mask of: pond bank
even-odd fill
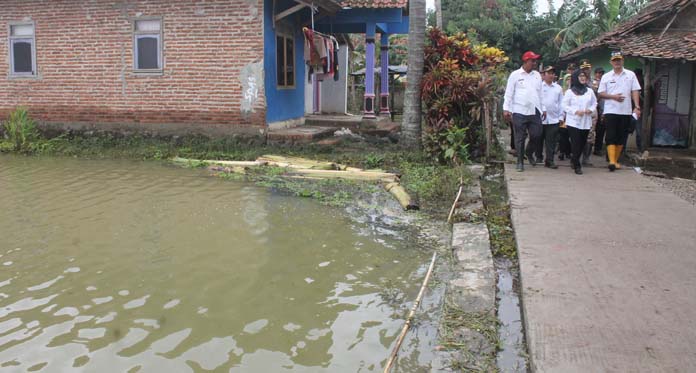
[[[509,216],[509,208],[501,167],[490,166],[485,169],[481,166],[471,166],[470,171],[476,176],[456,203],[455,222],[452,227],[451,255],[453,263],[452,278],[448,283],[443,310],[443,319],[440,326],[440,348],[433,366],[434,372],[489,372],[493,371],[508,372],[527,372],[526,351],[519,302],[519,291],[515,244]]]
[[[51,139],[38,139],[28,147],[30,155],[65,156],[84,158],[119,158],[149,160],[167,160],[175,157],[238,161],[252,161],[266,154],[276,154],[284,156],[294,156],[344,164],[355,167],[367,169],[381,169],[401,175],[401,181],[404,187],[420,204],[423,211],[434,216],[442,216],[447,208],[451,197],[459,186],[460,177],[466,182],[470,177],[464,168],[436,164],[425,154],[401,148],[393,144],[373,144],[347,141],[337,146],[308,145],[304,146],[272,146],[247,142],[243,139],[235,138],[212,139],[198,136],[190,136],[165,138],[136,136],[116,136],[109,134],[98,134],[87,136],[65,134]],[[0,138],[0,152],[12,153],[12,144],[8,141]],[[311,193],[297,193],[303,197],[311,197]]]

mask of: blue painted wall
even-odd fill
[[[302,25],[297,21],[299,16],[305,16],[304,11],[287,17],[286,20],[295,22],[293,26],[295,43],[295,89],[278,89],[276,73],[276,34],[273,28],[273,0],[264,0],[264,62],[266,102],[267,107],[266,114],[266,122],[271,123],[304,117],[304,89],[305,65],[303,60],[304,50],[304,39],[301,31]],[[276,14],[298,3],[288,0],[277,0],[276,5]]]

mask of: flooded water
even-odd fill
[[[187,170],[146,162],[0,156],[0,372],[177,372],[206,371],[275,372],[281,371],[326,372],[381,371],[425,272],[432,251],[418,245],[407,235],[388,227],[374,227],[372,219],[353,220],[345,210],[322,206],[314,201],[280,195],[254,185],[211,178],[202,170]],[[434,331],[423,326],[406,341],[400,371],[426,371],[430,360],[428,352],[436,343]],[[423,302],[433,308],[437,302],[429,297]]]
[[[496,259],[497,288],[499,329],[500,349],[497,356],[497,366],[501,372],[508,373],[524,373],[529,371],[527,366],[526,353],[523,324],[521,312],[518,280],[519,276],[516,267],[507,259]]]

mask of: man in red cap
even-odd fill
[[[536,71],[539,55],[531,51],[526,51],[522,57],[523,64],[520,69],[513,71],[509,76],[504,97],[503,109],[505,119],[513,124],[517,154],[517,172],[524,172],[524,155],[526,154],[531,165],[535,166],[537,162],[533,156],[538,145],[542,130],[542,112],[545,116],[545,111],[542,105],[541,95],[542,89],[542,79],[540,73]],[[525,141],[529,132],[529,141],[525,150]]]

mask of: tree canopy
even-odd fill
[[[538,0],[549,1],[549,11],[544,14],[536,14],[535,0],[442,0],[445,29],[450,33],[465,31],[471,39],[487,43],[504,50],[511,59],[511,66],[519,66],[521,55],[527,50],[532,50],[542,55],[542,62],[547,65],[557,63],[559,53],[567,52],[604,32],[612,29],[619,23],[631,17],[646,4],[648,0],[565,0],[561,7],[555,9],[551,0]]]

